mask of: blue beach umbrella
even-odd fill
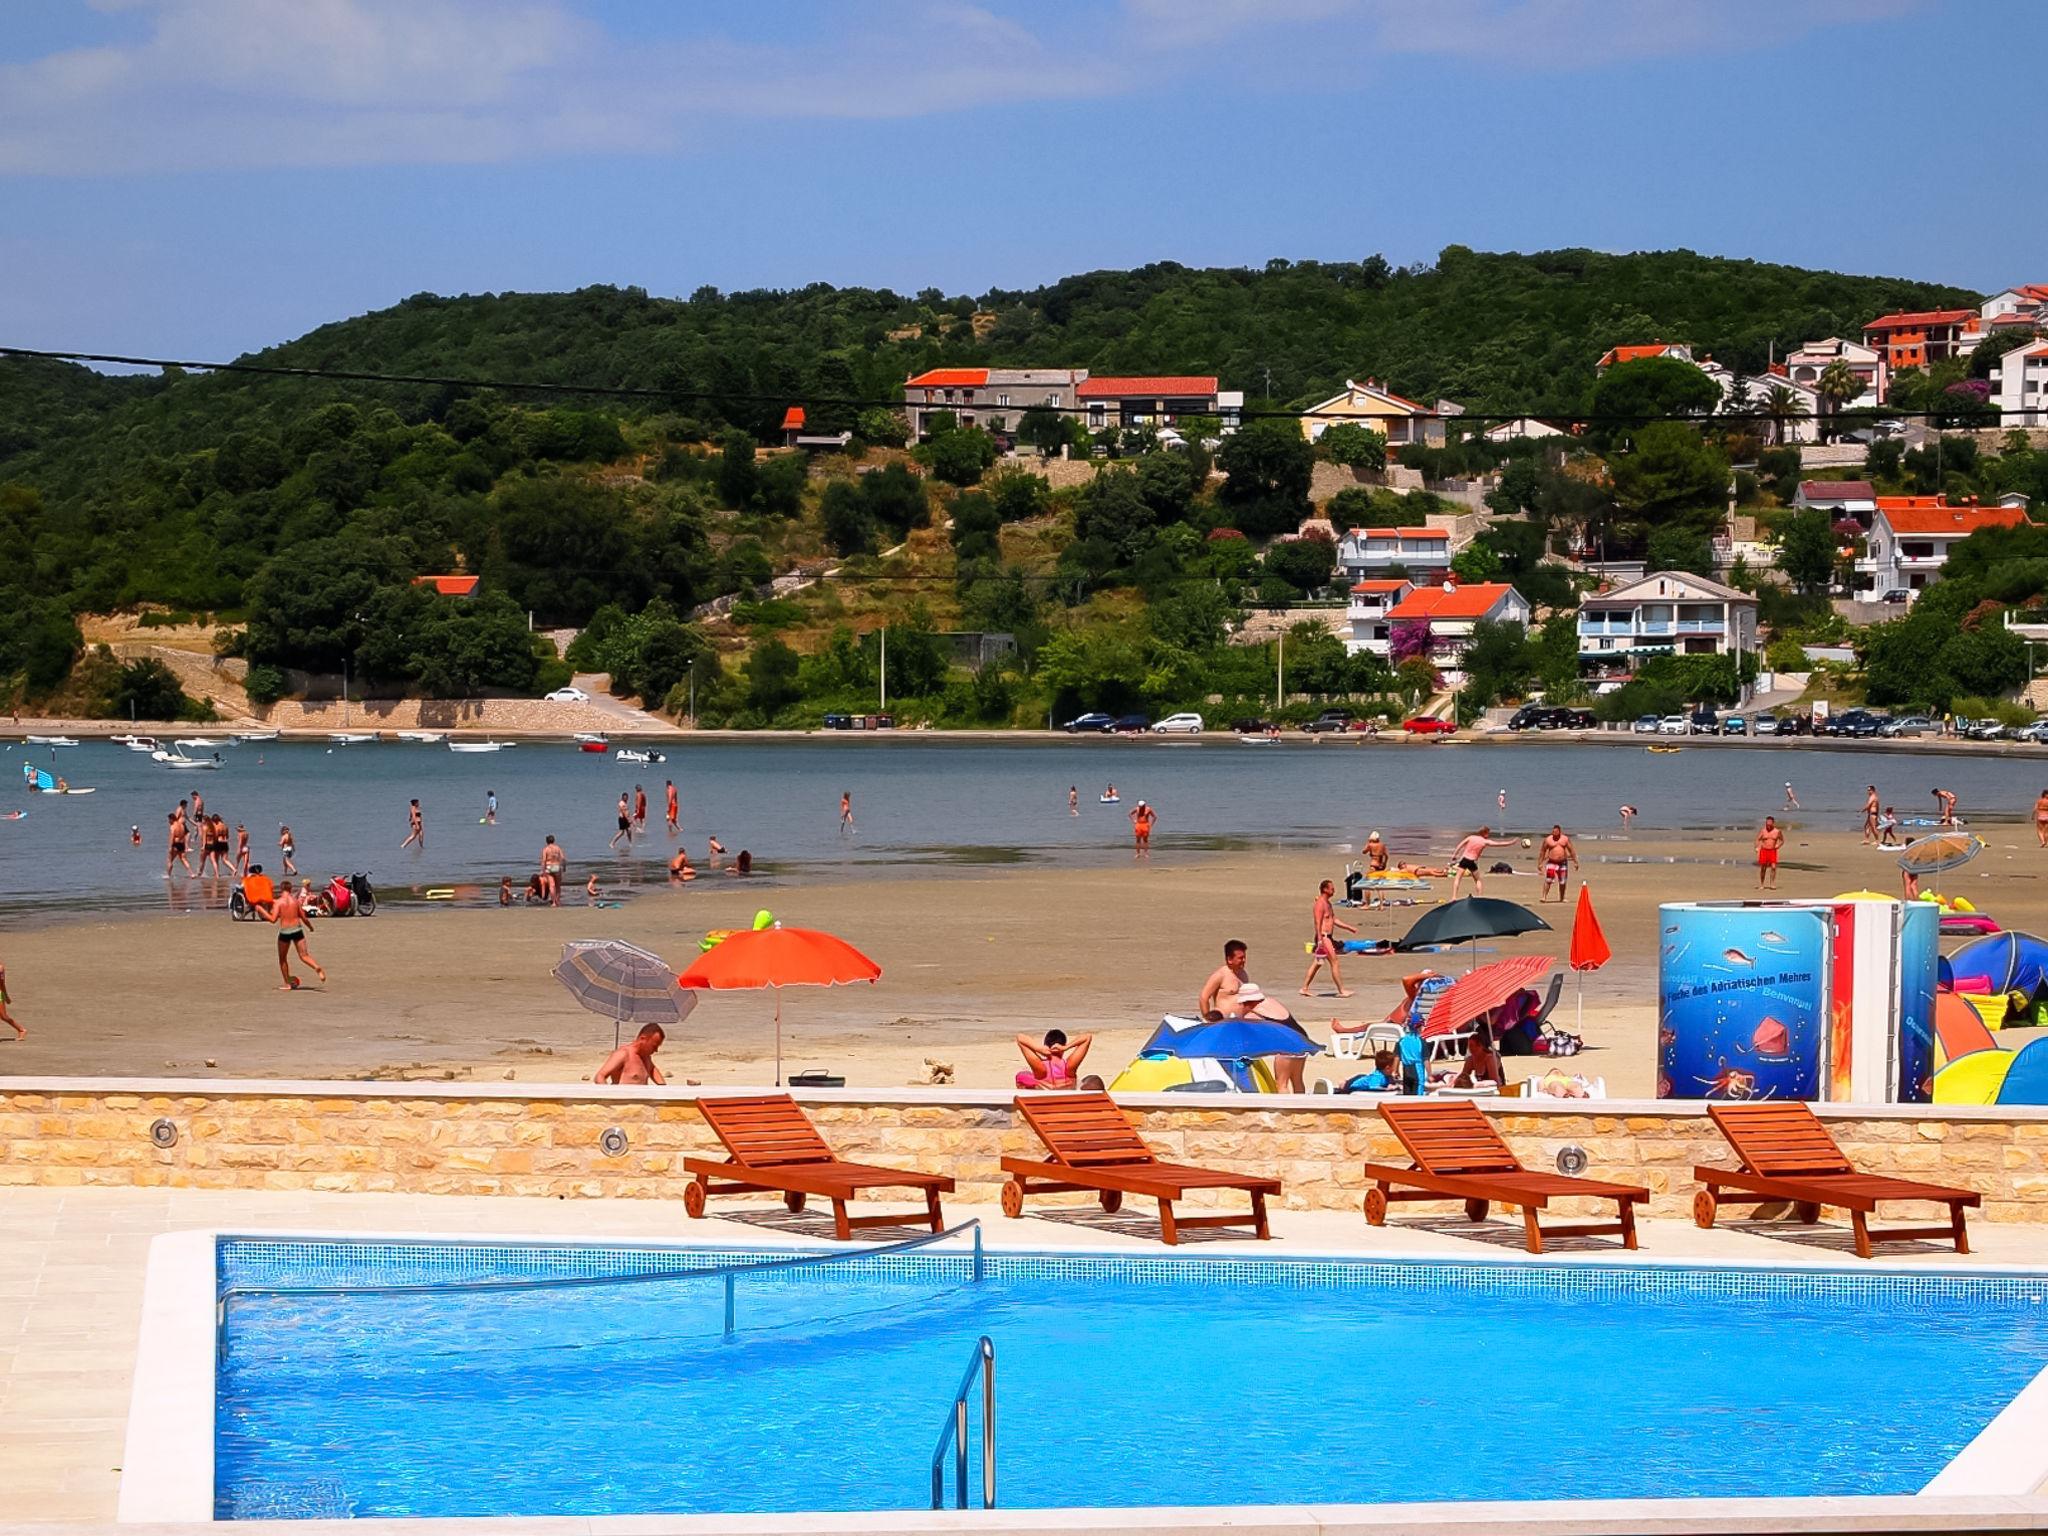
[[[1324,1048],[1310,1039],[1297,1027],[1262,1019],[1252,1018],[1190,1024],[1180,1028],[1163,1021],[1142,1050],[1146,1053],[1158,1053],[1186,1059],[1206,1058],[1219,1060],[1252,1059],[1273,1056],[1302,1057],[1321,1053]]]

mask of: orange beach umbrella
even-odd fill
[[[1526,988],[1531,987],[1552,969],[1555,960],[1547,956],[1512,956],[1477,968],[1452,983],[1438,998],[1420,1032],[1426,1037],[1449,1033],[1494,1010]]]
[[[1583,976],[1586,971],[1600,968],[1612,958],[1612,953],[1594,909],[1588,886],[1582,882],[1578,892],[1568,953],[1568,965],[1579,976],[1576,986],[1579,1029],[1583,1032]]]
[[[777,926],[733,933],[703,954],[677,978],[683,988],[722,990],[775,989],[776,1085],[781,1085],[780,990],[789,985],[827,986],[880,979],[880,966],[844,940],[822,931]]]

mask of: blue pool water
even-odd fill
[[[1000,1501],[1008,1507],[1913,1493],[2048,1363],[2048,1279],[1854,1273],[1782,1274],[1616,1267],[991,1254],[979,1283],[966,1256],[927,1251],[739,1278],[728,1338],[723,1280],[706,1268],[773,1257],[737,1252],[232,1242],[221,1247],[222,1287],[471,1283],[486,1277],[676,1271],[655,1283],[504,1292],[237,1296],[230,1299],[218,1385],[215,1500],[221,1517],[574,1515],[915,1508],[927,1504],[933,1446],[977,1336],[993,1337],[998,1358]]]

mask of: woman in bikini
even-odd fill
[[[1046,1032],[1041,1043],[1034,1043],[1027,1036],[1017,1035],[1016,1043],[1027,1064],[1027,1069],[1019,1071],[1015,1077],[1016,1086],[1027,1089],[1070,1090],[1078,1086],[1079,1078],[1078,1068],[1092,1045],[1093,1034],[1082,1034],[1070,1042],[1064,1031],[1053,1029]]]

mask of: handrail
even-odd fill
[[[957,1509],[969,1509],[967,1473],[969,1452],[968,1396],[978,1374],[982,1384],[982,1509],[997,1507],[997,1428],[995,1386],[995,1349],[992,1339],[984,1334],[977,1342],[937,1442],[931,1462],[931,1509],[944,1509],[944,1460],[950,1442],[955,1454]]]
[[[735,1280],[741,1276],[897,1254],[938,1243],[972,1230],[974,1239],[972,1278],[978,1283],[986,1277],[980,1219],[972,1218],[942,1231],[921,1234],[887,1244],[799,1255],[795,1257],[697,1269],[653,1270],[622,1274],[518,1277],[475,1281],[425,1282],[378,1286],[325,1285],[319,1286],[231,1286],[217,1296],[216,1323],[220,1351],[225,1351],[225,1329],[229,1301],[252,1296],[378,1296],[473,1292],[482,1293],[637,1284],[723,1276],[725,1284],[725,1335],[734,1333]]]

